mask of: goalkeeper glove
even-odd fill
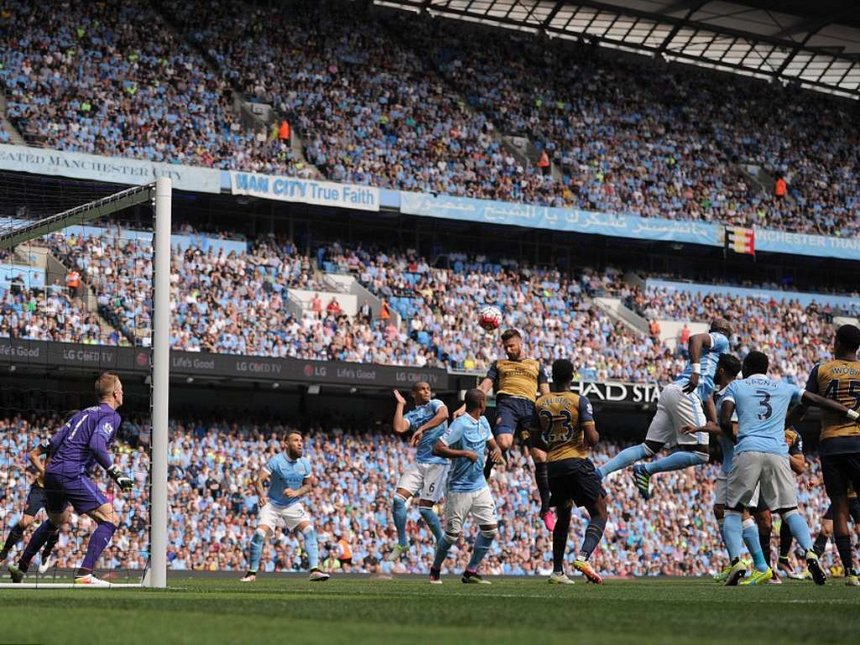
[[[118,466],[113,465],[106,471],[109,475],[123,491],[130,491],[133,486],[133,482],[131,478],[122,472]]]

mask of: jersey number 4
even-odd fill
[[[832,379],[828,384],[823,395],[824,397],[832,400],[841,402],[856,411],[860,411],[860,381],[856,380],[850,380],[846,381],[847,386],[847,396],[854,399],[854,405],[848,405],[848,402],[840,401],[839,397],[840,379]]]

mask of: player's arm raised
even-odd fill
[[[413,446],[417,445],[420,440],[423,433],[438,426],[447,420],[449,415],[447,407],[443,403],[436,411],[433,417],[428,421],[417,428],[410,440],[410,445]]]
[[[702,351],[703,347],[711,347],[712,343],[711,337],[709,333],[692,334],[688,342],[688,349],[692,371],[688,383],[682,390],[686,393],[692,393],[698,386],[700,376]]]
[[[408,420],[404,418],[404,414],[403,413],[407,402],[397,389],[393,390],[396,401],[396,407],[393,420],[393,428],[396,434],[404,434],[409,428],[410,424]]]

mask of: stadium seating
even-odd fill
[[[279,449],[278,434],[285,428],[274,424],[238,424],[230,420],[207,422],[189,419],[170,423],[168,565],[175,570],[245,571],[248,545],[259,503],[250,482],[263,463]],[[353,572],[426,573],[434,551],[433,540],[414,508],[409,510],[408,530],[414,543],[404,562],[395,564],[384,560],[397,538],[390,515],[390,500],[400,471],[412,458],[412,449],[392,434],[381,435],[330,428],[313,430],[304,442],[319,482],[307,503],[318,530],[323,568],[338,572],[336,536],[345,536],[353,549]],[[655,477],[654,496],[646,513],[629,477],[621,473],[608,481],[610,519],[605,538],[592,561],[604,575],[701,575],[718,571],[725,562],[717,526],[710,513],[717,464]],[[537,518],[537,500],[532,498],[532,474],[521,457],[515,457],[510,466],[496,474],[491,485],[501,514],[500,535],[484,567],[488,574],[548,574],[551,569],[551,540]],[[121,428],[127,441],[120,450],[119,464],[135,474],[135,489],[128,497],[117,495],[112,499],[123,523],[103,557],[100,567],[140,569],[145,565],[147,537],[147,451],[150,430],[132,420]],[[0,418],[0,510],[0,528],[4,536],[22,509],[30,485],[26,471],[26,450],[53,427],[49,419]],[[304,567],[301,537],[278,532],[264,550],[262,571],[298,571]],[[827,507],[815,458],[799,484],[801,508],[814,528]],[[71,533],[64,533],[56,553],[61,567],[77,566],[90,529],[90,519],[74,516]],[[582,511],[574,514],[568,553],[574,553],[588,519]],[[622,447],[611,443],[601,444],[594,459],[599,463]],[[448,563],[462,570],[469,550],[459,546]]]
[[[0,19],[0,32],[9,46],[0,53],[0,80],[7,90],[9,118],[31,143],[63,149],[200,165],[292,174],[306,170],[288,143],[275,134],[242,127],[230,103],[234,86],[247,98],[269,102],[302,139],[307,158],[330,179],[402,189],[682,219],[706,220],[849,237],[858,234],[858,122],[837,99],[756,80],[673,67],[654,61],[629,62],[610,53],[516,34],[500,40],[495,32],[439,21],[369,15],[360,6],[344,13],[328,3],[312,1],[238,11],[229,1],[176,3],[164,17],[142,2],[70,3],[69,10],[42,19],[35,4],[14,0]],[[546,150],[556,168],[544,170],[514,151],[501,137],[524,137],[535,151]],[[773,182],[778,175],[787,179],[787,195],[775,197]],[[743,168],[761,168],[758,180]]]
[[[199,52],[180,39],[148,2],[111,0],[96,3],[72,0],[64,5],[64,10],[46,13],[41,5],[23,0],[7,2],[0,20],[0,33],[5,45],[0,56],[0,81],[6,87],[8,117],[29,143],[64,150],[203,166],[298,174],[297,160],[286,143],[242,126],[230,103],[232,91],[228,83],[211,70]]]

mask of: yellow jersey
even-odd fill
[[[538,360],[530,358],[524,358],[516,361],[504,359],[494,361],[485,377],[493,381],[493,387],[497,396],[504,395],[527,399],[534,402],[537,396],[538,386],[549,382],[545,371]]]
[[[548,462],[554,462],[574,458],[583,459],[588,457],[588,447],[584,435],[585,426],[594,424],[592,407],[587,398],[572,392],[552,392],[539,397],[535,404],[536,415],[540,426],[542,440],[546,444]]]
[[[817,364],[810,374],[805,389],[808,391],[838,402],[847,407],[860,412],[860,361],[837,359]],[[860,426],[854,421],[834,412],[821,410],[821,440],[819,451],[821,455],[860,452]]]

